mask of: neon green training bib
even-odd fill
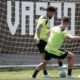
[[[46,35],[47,32],[50,28],[49,23],[49,19],[45,16],[41,16],[37,21],[37,25],[38,23],[42,25],[39,38],[41,40],[47,41],[48,37]]]
[[[47,50],[48,52],[56,55],[59,56],[63,54],[64,54],[64,52],[59,50],[59,49],[64,41],[65,38],[68,33],[65,31],[61,31],[61,28],[57,26],[55,27],[54,27],[50,30],[51,32],[49,37],[48,42],[45,48],[46,52]]]

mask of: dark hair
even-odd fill
[[[64,22],[70,22],[70,19],[67,17],[63,17],[62,20]]]
[[[47,12],[49,11],[53,12],[57,12],[56,11],[55,7],[52,6],[48,6],[47,8]]]

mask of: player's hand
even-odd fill
[[[36,44],[39,44],[39,39],[36,39]]]
[[[39,39],[37,38],[38,39],[34,39],[37,45],[39,43]]]

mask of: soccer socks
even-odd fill
[[[58,62],[60,68],[61,66],[62,68],[63,64],[62,62]]]
[[[32,76],[33,78],[37,78],[36,77],[39,71],[37,70],[35,70]]]
[[[68,76],[71,76],[72,72],[72,69],[68,69]]]
[[[43,73],[44,75],[48,75],[47,70],[45,69],[43,69]]]
[[[33,78],[37,78],[36,77],[39,71],[37,70],[35,70],[32,76]],[[47,75],[48,74],[46,69],[43,70],[44,75]]]

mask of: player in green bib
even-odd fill
[[[49,52],[50,53],[54,54],[58,56],[60,56],[66,53],[64,52],[60,50],[59,50],[61,45],[62,45],[63,42],[65,38],[69,33],[63,30],[62,31],[61,24],[60,26],[56,26],[51,29],[50,32],[50,38],[49,36],[47,47],[46,45],[45,50]],[[49,32],[48,33],[49,35]]]
[[[34,39],[37,47],[39,51],[41,56],[41,60],[43,61],[44,59],[45,51],[45,47],[47,43],[48,37],[47,38],[46,33],[50,28],[50,19],[54,16],[56,11],[55,7],[51,6],[48,6],[46,12],[46,14],[41,15],[39,18],[36,22],[36,26]],[[47,78],[50,77],[48,74],[46,67],[46,65],[43,69],[43,76]]]
[[[43,62],[42,62],[37,66],[35,71],[32,77],[35,78],[36,78],[36,76],[40,70],[44,68],[44,67],[48,62],[51,58],[62,59],[63,59],[67,58],[68,60],[68,70],[67,77],[71,78],[72,76],[72,68],[74,61],[74,59],[75,55],[71,52],[64,50],[60,49],[62,44],[63,44],[63,43],[65,39],[66,38],[74,40],[76,40],[80,39],[80,36],[73,36],[69,34],[66,30],[66,29],[68,26],[70,22],[69,18],[65,17],[61,20],[61,25],[56,26],[52,28],[47,32],[47,33],[48,38],[49,36],[47,44],[45,48],[45,56]]]
[[[48,12],[45,14],[40,16],[40,18],[35,22],[37,22],[36,27],[34,39],[35,39],[35,42],[39,51],[41,55],[41,59],[43,62],[44,58],[45,52],[45,47],[47,43],[48,37],[47,38],[46,34],[50,28],[50,19],[54,16],[56,11],[55,7],[51,6],[48,6],[46,11]],[[46,67],[46,65],[43,69],[43,76],[47,78],[50,77],[48,74]],[[58,59],[59,69],[62,68],[63,65],[62,61]]]

